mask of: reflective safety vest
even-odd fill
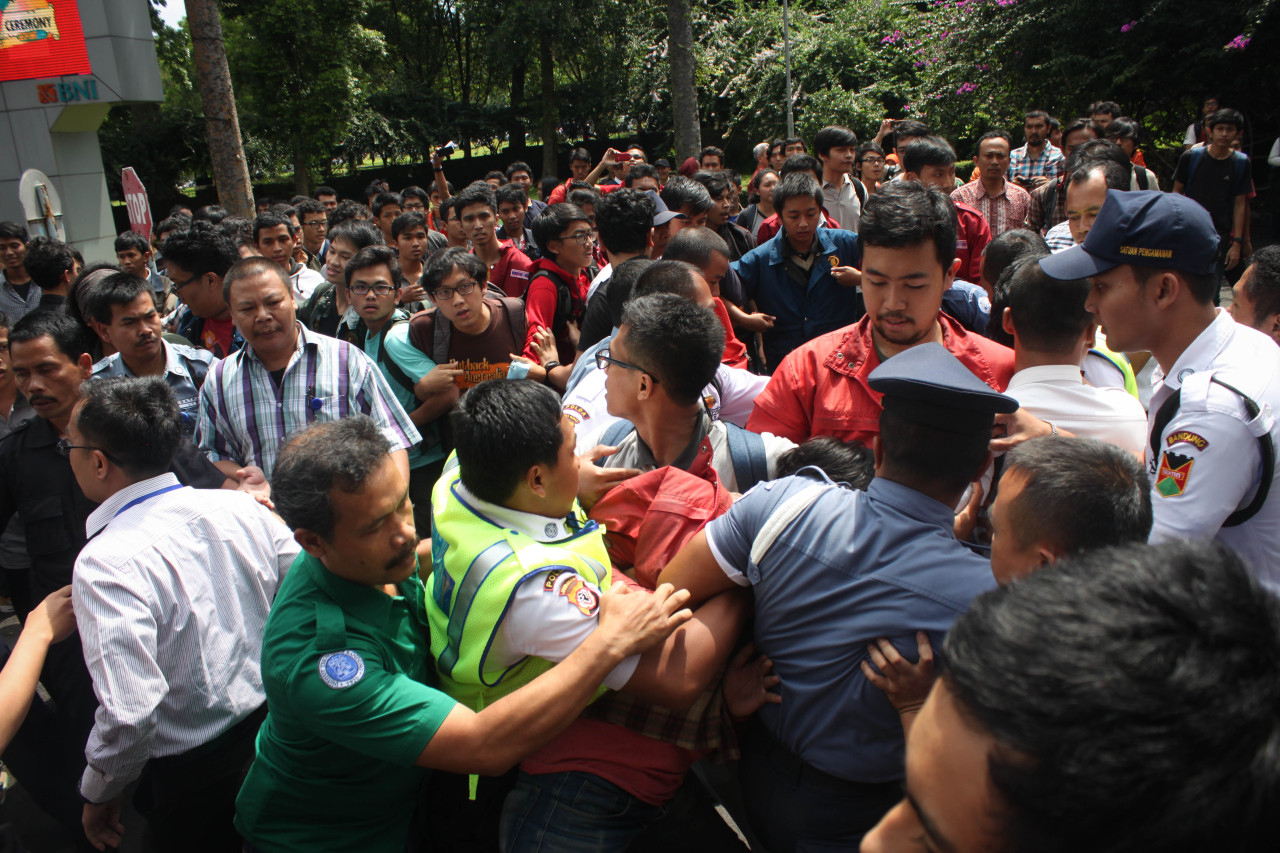
[[[1128,358],[1124,354],[1113,351],[1099,342],[1095,342],[1095,346],[1090,348],[1090,352],[1110,362],[1123,374],[1124,382],[1124,388],[1132,397],[1139,398],[1136,376]]]
[[[566,540],[542,544],[528,535],[496,524],[459,494],[460,474],[456,454],[451,455],[432,493],[432,571],[425,604],[431,632],[431,650],[444,692],[476,712],[553,667],[554,662],[527,656],[508,666],[488,658],[519,584],[557,569],[577,573],[583,580],[607,589],[610,562],[603,539],[604,527],[584,518],[582,528]]]

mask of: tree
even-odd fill
[[[668,14],[670,25],[668,44],[668,53],[670,64],[670,86],[674,112],[675,152],[678,163],[691,156],[696,156],[701,147],[701,130],[698,112],[698,100],[694,77],[694,60],[692,27],[690,21],[690,0],[668,0]]]
[[[225,48],[217,0],[186,0],[187,17],[201,101],[204,109],[209,153],[214,181],[218,191],[219,203],[233,215],[251,218],[254,214],[254,203],[247,162],[243,150],[234,93]]]

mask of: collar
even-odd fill
[[[101,503],[86,519],[86,535],[91,538],[106,527],[127,504],[136,499],[148,496],[152,493],[171,487],[181,485],[176,476],[169,471],[158,476],[132,484],[116,492]]]
[[[1185,376],[1207,369],[1223,350],[1235,332],[1235,323],[1226,310],[1218,307],[1214,319],[1181,354],[1167,374],[1157,365],[1153,374],[1153,385],[1160,384],[1172,388],[1179,388]]]
[[[1030,367],[1016,372],[1010,380],[1006,392],[1010,394],[1018,387],[1039,383],[1062,383],[1074,385],[1083,385],[1083,380],[1079,366],[1067,364],[1054,364]]]
[[[554,261],[544,256],[536,261],[534,261],[535,271],[544,271],[557,277],[568,284],[574,283],[576,279]]]
[[[390,621],[392,605],[400,598],[413,600],[414,587],[421,583],[416,572],[408,579],[397,585],[398,596],[394,598],[377,588],[352,582],[329,571],[320,560],[305,551],[300,551],[300,561],[290,570],[302,572],[342,610],[371,625],[385,625]]]
[[[839,185],[824,180],[821,185],[822,189],[834,189],[843,191],[844,187],[852,187],[850,174],[846,173],[842,176],[843,180]]]
[[[25,445],[30,448],[55,447],[59,438],[56,430],[46,418],[37,416],[32,419],[28,437]],[[59,455],[58,459],[63,459],[69,469],[69,462]]]
[[[952,508],[909,487],[891,480],[875,477],[868,487],[867,493],[870,498],[890,506],[922,522],[945,529],[949,532],[953,529],[955,516]]]
[[[402,308],[396,307],[386,322],[378,333],[373,333],[366,328],[365,341],[371,341],[380,336],[382,332],[387,331],[396,321],[409,319],[409,313]]]
[[[569,523],[569,517],[575,517],[575,524],[580,530],[585,516],[575,498],[574,506],[569,516],[558,519],[516,510],[480,499],[472,493],[458,480],[452,487],[460,498],[479,514],[495,526],[515,531],[543,543],[552,543],[571,538],[577,534]]]
[[[1007,195],[1009,183],[1007,176],[1003,181],[1001,190],[999,193],[993,194],[989,193],[979,177],[976,182],[981,192],[981,195],[991,198],[999,198]]]
[[[861,379],[864,386],[870,372],[881,363],[876,353],[872,336],[870,315],[866,315],[847,329],[847,333],[841,337],[835,349],[828,354],[824,361],[826,367],[840,374]],[[954,355],[958,356],[954,341],[955,333],[963,328],[940,310],[938,316],[944,347]],[[882,395],[867,386],[867,390],[878,403]],[[972,372],[975,368],[965,364]]]
[[[700,411],[699,416],[689,442],[672,462],[670,467],[686,471],[702,477],[701,468],[709,466],[712,450],[708,436],[711,426],[711,419],[704,406]],[[654,469],[658,466],[650,448],[636,432],[638,456],[635,467],[644,470]],[[700,460],[703,464],[697,465]]]
[[[769,264],[778,265],[784,263],[786,258],[796,254],[786,237],[785,228],[780,227],[778,233],[770,242],[770,251]],[[835,252],[834,240],[829,229],[821,224],[815,231],[814,242],[809,253],[814,256],[831,254]]]

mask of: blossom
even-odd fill
[[[1136,19],[1131,21],[1121,27],[1121,32],[1126,33],[1132,30],[1137,23]]]
[[[956,91],[956,95],[962,95],[977,91],[978,87],[977,85],[969,82],[964,82]]]
[[[1237,36],[1230,42],[1226,45],[1224,49],[1229,50],[1244,50],[1249,44],[1252,39],[1248,36],[1242,34]]]

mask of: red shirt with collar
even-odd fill
[[[954,201],[958,220],[956,256],[962,261],[956,274],[961,280],[977,284],[980,280],[980,267],[983,250],[991,239],[990,227],[980,212],[975,208],[963,202]]]
[[[780,216],[776,213],[764,220],[759,229],[757,236],[757,247],[778,234],[781,229]],[[825,227],[833,229],[840,229],[839,224],[831,218],[824,208],[822,212]]]
[[[880,363],[872,341],[870,315],[853,325],[818,337],[790,352],[778,366],[766,387],[757,398],[746,428],[757,433],[769,432],[799,443],[816,436],[830,436],[871,446],[873,438],[878,434],[882,395],[870,389],[866,378]],[[1014,372],[1014,350],[965,330],[958,322],[939,312],[944,346],[980,379],[997,391],[1004,391]]]
[[[570,319],[577,323],[581,322],[590,281],[585,272],[580,272],[574,281],[568,273],[547,257],[533,262],[529,274],[530,282],[525,295],[525,305],[527,325],[527,338],[523,355],[536,361],[537,357],[533,350],[532,343],[538,329],[550,327],[555,335],[557,347],[557,359],[563,364],[572,364],[576,356],[576,345],[569,337],[567,328],[555,329],[554,324],[559,297],[557,281],[567,283],[572,301],[569,313]],[[537,276],[544,270],[549,276]]]
[[[736,368],[747,369],[748,365],[747,347],[742,341],[738,339],[733,329],[730,317],[724,304],[720,297],[714,297],[714,311],[725,330],[726,337],[722,363],[728,366]]]
[[[518,298],[524,296],[531,275],[534,268],[534,262],[510,240],[500,240],[501,255],[488,274],[490,282],[501,288],[509,297]]]

